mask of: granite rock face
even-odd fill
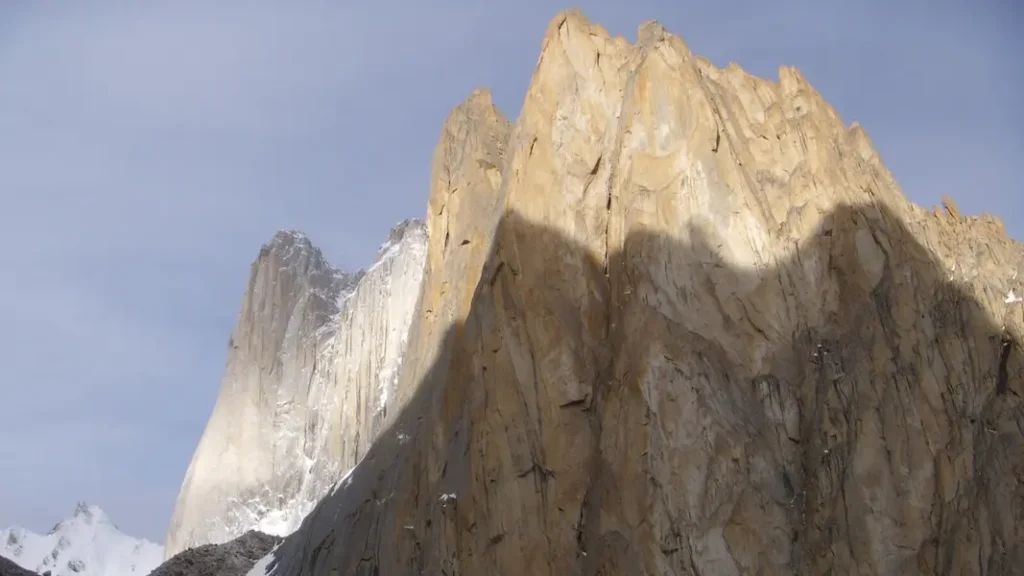
[[[846,125],[797,70],[781,68],[778,83],[755,78],[734,65],[719,70],[653,22],[642,26],[636,46],[610,35],[575,11],[552,20],[519,120],[511,127],[480,90],[450,115],[435,154],[424,278],[395,397],[373,446],[258,570],[276,576],[344,574],[1008,574],[1024,565],[1024,360],[1021,355],[1024,308],[1019,300],[1024,251],[992,217],[966,218],[951,205],[930,211],[909,203],[859,127]]]
[[[224,543],[253,529],[280,536],[293,531],[308,511],[365,452],[384,419],[401,363],[423,273],[427,233],[422,222],[411,220],[396,227],[371,268],[351,275],[335,270],[301,232],[281,231],[265,246],[252,266],[250,280],[229,346],[227,364],[216,405],[184,479],[167,537],[165,559],[197,545]]]

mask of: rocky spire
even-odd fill
[[[334,269],[304,234],[293,230],[280,230],[261,249],[252,267],[238,319],[230,339],[225,372],[215,408],[185,476],[168,533],[165,554],[168,558],[188,547],[231,540],[253,528],[279,536],[294,530],[307,511],[365,451],[386,414],[387,393],[393,393],[422,272],[425,237],[422,224],[408,220],[393,230],[389,250],[383,251],[372,268],[348,274]]]
[[[778,82],[753,77],[734,65],[719,70],[656,23],[644,24],[633,46],[570,10],[552,20],[518,122],[509,130],[481,91],[452,113],[435,153],[426,272],[401,383],[404,400],[366,456],[275,553],[275,576],[310,574],[642,574],[1007,573],[1024,563],[1024,513],[1022,412],[1021,305],[1008,299],[1024,263],[1023,246],[1008,239],[996,219],[925,210],[908,202],[860,127],[847,126],[797,70],[780,67]]]

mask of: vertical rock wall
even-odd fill
[[[426,272],[409,346],[410,356],[398,380],[402,400],[359,465],[313,511],[267,564],[275,576],[330,574],[1002,574],[1024,565],[1024,415],[1020,346],[1024,311],[1011,295],[1024,262],[1024,252],[992,217],[964,218],[951,207],[929,211],[908,202],[859,127],[848,127],[796,69],[781,68],[778,83],[752,77],[735,66],[717,69],[655,23],[643,25],[634,46],[569,11],[551,22],[519,120],[510,130],[480,91],[449,117],[435,156]]]
[[[310,509],[365,452],[383,422],[395,388],[422,279],[426,244],[425,228],[420,221],[406,221],[396,227],[371,268],[351,275],[334,270],[304,236],[291,230],[278,233],[254,262],[239,318],[230,340],[227,364],[217,403],[187,471],[168,533],[165,552],[167,559],[183,549],[203,544],[227,542],[253,528],[279,536],[292,532]]]

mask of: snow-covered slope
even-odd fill
[[[27,569],[42,573],[50,572],[52,576],[145,576],[162,562],[163,547],[145,539],[134,538],[123,533],[117,528],[103,510],[94,505],[79,503],[71,517],[58,523],[48,534],[40,535],[20,527],[13,527],[0,530],[0,556],[6,557]]]

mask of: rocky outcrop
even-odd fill
[[[518,122],[511,129],[480,91],[450,115],[437,149],[429,208],[426,270],[395,404],[368,454],[262,565],[275,576],[334,574],[1006,574],[1024,565],[1024,363],[1020,354],[1024,314],[1017,298],[1024,252],[992,217],[965,218],[951,207],[929,211],[908,202],[859,127],[846,125],[796,69],[781,68],[778,83],[752,77],[734,65],[719,70],[653,22],[642,26],[636,46],[612,37],[574,11],[552,21]]]
[[[165,559],[196,545],[223,543],[253,529],[276,535],[288,534],[346,470],[365,452],[384,419],[402,359],[422,277],[426,239],[424,225],[418,221],[405,221],[395,228],[371,268],[351,275],[334,270],[303,234],[283,230],[264,246],[253,266],[236,327],[230,339],[227,364],[217,403],[187,471],[167,536]]]
[[[39,576],[39,574],[23,568],[14,562],[0,555],[0,576]]]
[[[251,570],[256,562],[272,551],[274,547],[280,543],[281,538],[254,531],[250,531],[230,541],[219,544],[205,544],[181,552],[157,567],[149,576],[243,576]]]

